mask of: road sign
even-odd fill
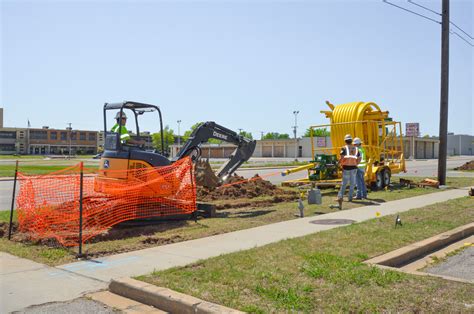
[[[419,136],[419,123],[406,123],[406,130],[405,135],[409,137],[415,137]]]

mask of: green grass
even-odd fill
[[[288,220],[295,219],[295,215],[298,211],[296,201],[254,208],[250,206],[239,208],[219,210],[216,218],[199,219],[197,223],[193,221],[183,221],[161,222],[151,226],[138,227],[131,229],[126,229],[129,235],[117,238],[113,235],[119,232],[117,228],[112,228],[109,232],[110,236],[94,242],[86,244],[84,248],[90,256],[102,256],[141,249],[171,243],[184,241],[245,229]],[[59,257],[52,255],[49,259],[47,253],[42,252],[52,249],[46,245],[36,244],[27,244],[0,238],[0,250],[16,255],[51,265],[57,265],[63,263],[75,261],[76,249],[65,250],[68,254]],[[370,193],[369,196],[372,201],[366,201],[344,202],[343,208],[347,209],[426,194],[440,191],[432,188],[401,188],[390,191],[379,191]],[[324,189],[323,194],[323,203],[319,205],[305,205],[305,216],[314,216],[336,211],[328,206],[335,203],[336,191],[332,189]],[[225,201],[219,200],[214,203],[219,204],[228,203],[233,204],[241,202],[252,202],[256,200],[267,200],[271,197],[259,197],[254,199],[241,199]],[[0,213],[0,222],[8,222],[9,211]],[[455,178],[453,182],[460,180]]]
[[[446,180],[446,185],[451,188],[461,188],[471,186],[474,184],[474,178],[472,177],[447,177]],[[399,182],[399,178],[402,178],[412,180],[415,182],[421,182],[425,177],[415,177],[405,176],[401,176],[399,177],[392,177],[392,182],[398,183]],[[435,177],[426,177],[427,178],[437,180],[437,178]]]
[[[0,155],[0,159],[5,159],[20,160],[37,159],[44,159],[44,156],[40,155]]]
[[[49,165],[51,164],[45,165],[40,165],[20,164],[18,171],[25,174],[32,175],[45,174],[65,169],[70,165]],[[15,172],[15,165],[0,165],[0,177],[13,177]],[[87,168],[92,169],[98,169],[98,165],[87,165]],[[72,165],[78,163],[75,161]]]
[[[9,222],[10,216],[10,210],[3,210],[5,211],[0,211],[0,222]],[[17,213],[15,209],[13,212],[13,221],[16,222],[17,220]]]
[[[225,255],[201,261],[185,267],[174,268],[139,277],[138,279],[160,286],[166,287],[216,303],[254,313],[283,312],[427,312],[437,313],[468,312],[473,309],[466,306],[474,304],[474,285],[446,281],[438,278],[422,277],[384,270],[361,263],[367,259],[454,228],[474,220],[473,199],[466,197],[413,210],[400,214],[404,224],[402,228],[394,228],[395,215],[384,217],[295,239],[287,240],[253,249]]]

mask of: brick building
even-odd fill
[[[61,129],[51,129],[47,126],[40,129],[36,128],[0,128],[0,154],[50,154],[54,155],[69,154],[69,150],[73,154],[97,154],[97,145],[98,131]]]

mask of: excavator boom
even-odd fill
[[[188,140],[183,146],[172,162],[191,155],[195,160],[200,158],[200,145],[212,138],[234,144],[237,146],[235,150],[230,157],[221,167],[215,175],[210,166],[206,166],[202,162],[198,163],[196,169],[205,172],[206,179],[202,180],[205,182],[219,182],[215,184],[203,184],[206,185],[216,185],[223,182],[231,175],[246,161],[252,156],[256,146],[256,141],[244,137],[231,130],[211,121],[203,123],[193,131]],[[217,180],[209,177],[214,176]]]

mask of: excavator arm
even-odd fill
[[[202,123],[199,127],[194,130],[173,161],[175,161],[187,156],[192,156],[194,160],[198,160],[201,154],[200,145],[206,142],[211,138],[224,141],[230,143],[235,144],[237,147],[230,157],[221,167],[216,174],[217,178],[222,182],[226,180],[231,175],[246,161],[252,156],[256,146],[256,141],[248,139],[231,130],[211,121]]]

